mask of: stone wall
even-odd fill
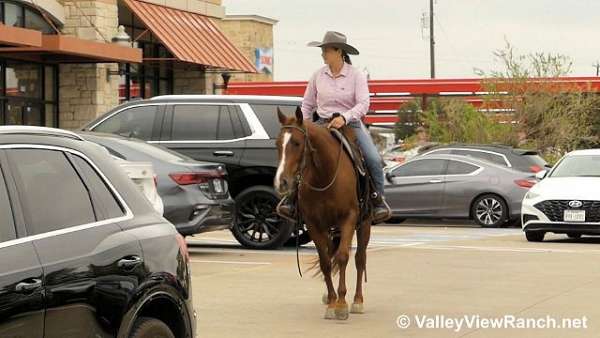
[[[225,35],[232,41],[235,46],[239,48],[246,57],[254,64],[256,64],[256,56],[255,52],[256,48],[273,48],[273,25],[257,21],[249,20],[239,20],[227,19],[217,22]],[[273,81],[273,74],[266,74],[231,74],[233,75],[230,81]],[[273,72],[276,65],[274,60]]]
[[[77,129],[91,120],[111,109],[119,103],[118,98],[119,76],[108,74],[118,69],[118,64],[60,64],[59,69],[59,127],[69,129]],[[99,0],[97,1],[63,1],[65,12],[65,24],[62,30],[64,34],[88,40],[111,43],[112,37],[116,34],[118,25],[118,12],[116,0]]]

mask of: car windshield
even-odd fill
[[[568,156],[558,163],[556,167],[551,174],[551,177],[600,177],[600,155],[575,155],[571,156]]]

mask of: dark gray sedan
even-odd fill
[[[157,175],[157,190],[164,203],[164,217],[172,223],[183,236],[204,232],[231,228],[235,208],[234,203],[229,194],[226,179],[226,170],[222,164],[207,162],[200,162],[158,146],[152,145],[136,139],[126,138],[117,135],[88,132],[79,132],[81,136],[87,140],[98,144],[104,147],[114,156],[129,161],[151,162]]]
[[[419,157],[400,165],[390,168],[386,174],[385,196],[393,212],[393,220],[401,221],[407,218],[443,218],[472,219],[482,227],[498,227],[510,222],[518,222],[520,215],[520,206],[525,194],[537,182],[532,174],[522,172],[486,161],[471,157],[456,155],[432,155],[425,157]]]

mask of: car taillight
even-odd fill
[[[542,167],[541,167],[537,165],[534,165],[530,167],[530,171],[534,173],[535,173],[539,172],[543,170]]]
[[[533,187],[536,183],[536,181],[532,180],[522,179],[521,179],[513,181],[519,186],[525,188],[529,188]]]
[[[206,183],[210,180],[217,178],[223,178],[224,176],[223,171],[213,170],[209,171],[198,172],[188,173],[172,173],[168,175],[178,184],[181,185],[199,184]]]
[[[182,235],[178,234],[176,234],[176,237],[182,257],[184,257],[186,262],[189,262],[190,258],[188,247],[184,237]]]

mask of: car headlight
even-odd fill
[[[530,191],[525,195],[525,199],[532,199],[536,198],[540,196],[540,194]]]

